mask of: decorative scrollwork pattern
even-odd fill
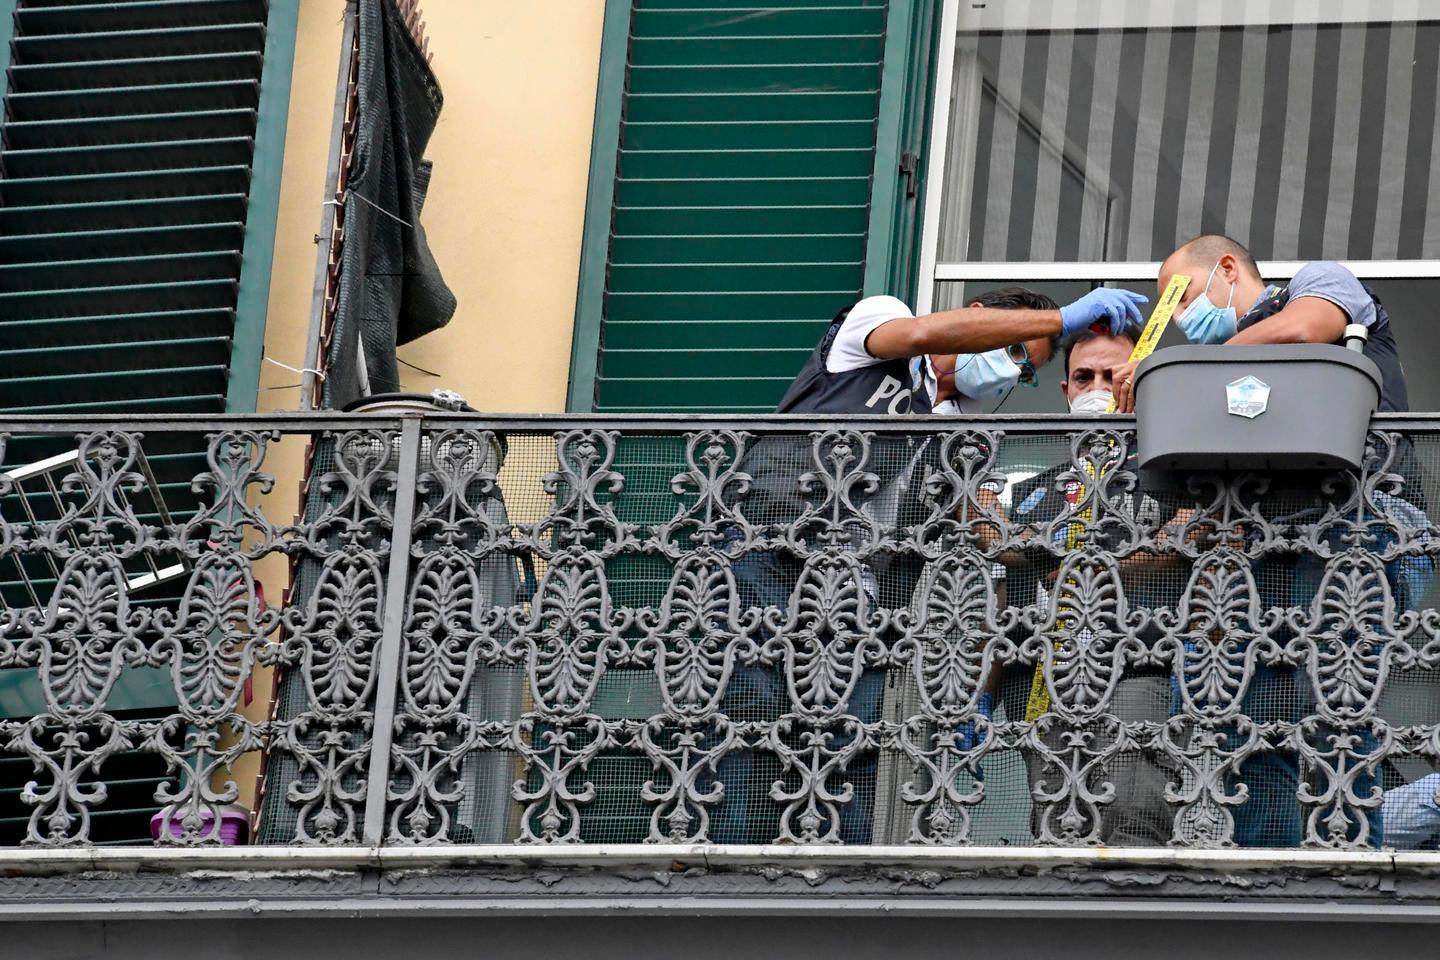
[[[565,421],[553,427],[448,416],[434,424],[337,417],[329,429],[287,435],[274,421],[163,423],[146,433],[106,427],[41,445],[15,438],[40,466],[0,477],[0,675],[20,692],[0,725],[0,769],[21,769],[13,842],[50,846],[108,842],[118,809],[144,808],[162,844],[218,845],[238,803],[251,805],[257,842],[313,844],[573,843],[577,842],[1108,845],[1362,848],[1386,845],[1391,792],[1440,764],[1440,613],[1433,607],[1440,535],[1427,494],[1440,467],[1440,431],[1371,431],[1362,469],[1327,473],[1142,475],[1130,426],[1072,431],[1025,422],[916,425]],[[310,446],[303,501],[295,520],[271,464],[284,447]],[[243,773],[264,756],[258,794]]]

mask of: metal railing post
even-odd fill
[[[382,840],[398,689],[409,562],[416,497],[416,484],[421,444],[421,417],[411,416],[402,421],[396,494],[383,616],[381,643],[377,662],[378,674],[373,728],[367,771],[367,791],[363,832],[364,844],[378,846]]]

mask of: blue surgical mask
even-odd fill
[[[956,390],[961,395],[978,400],[997,399],[1015,386],[1021,375],[1021,367],[1011,359],[1006,349],[1000,348],[988,352],[958,357],[954,376]]]
[[[1208,296],[1209,288],[1219,264],[1218,260],[1208,277],[1205,288],[1177,319],[1184,333],[1192,344],[1219,344],[1227,341],[1237,333],[1237,316],[1233,304],[1235,285],[1231,285],[1229,298],[1225,307],[1216,306]]]

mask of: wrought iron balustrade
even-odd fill
[[[75,451],[39,510],[12,487],[0,488],[0,568],[27,572],[1,583],[0,842],[63,845],[143,840],[105,824],[159,810],[164,844],[217,844],[220,809],[242,795],[233,768],[246,755],[266,755],[256,841],[269,844],[364,844],[635,842],[1365,847],[1414,842],[1386,828],[1435,804],[1430,774],[1440,765],[1440,627],[1433,576],[1440,561],[1440,418],[1377,417],[1362,471],[1330,474],[1139,476],[1129,418],[981,418],[968,421],[444,416],[403,419],[355,415],[7,421],[4,469]],[[311,465],[301,512],[272,474],[307,448]],[[275,703],[269,717],[246,703],[256,668],[274,668]],[[136,572],[180,565],[184,574],[156,584]],[[133,699],[138,676],[167,696]]]

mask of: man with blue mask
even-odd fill
[[[906,417],[932,412],[933,382],[912,379],[912,361],[934,354],[980,353],[1084,330],[1097,323],[1116,332],[1139,327],[1145,295],[1117,289],[1097,289],[1058,309],[1052,300],[1028,309],[984,306],[939,311],[918,317],[897,297],[871,295],[838,311],[777,406],[776,413]],[[757,437],[744,455],[740,469],[752,479],[743,505],[746,519],[781,532],[803,515],[814,496],[797,480],[816,468],[812,446],[800,435],[773,434]],[[878,482],[861,506],[883,528],[902,529],[928,515],[922,488],[928,463],[938,456],[940,443],[920,420],[914,433],[877,435],[869,444],[867,467]],[[709,838],[722,843],[770,843],[778,836],[777,812],[768,793],[775,774],[764,774],[763,750],[734,749],[716,766],[715,779],[726,788],[711,821]],[[731,563],[742,605],[786,609],[805,569],[805,554],[783,544],[747,550]],[[777,718],[790,706],[790,696],[781,671],[769,663],[738,665],[720,702],[724,714],[735,719]],[[871,842],[878,756],[872,752],[849,761],[844,780],[854,785],[854,799],[820,824],[820,833],[853,845]],[[908,604],[923,563],[915,556],[870,557],[862,586],[872,603],[893,609]],[[856,681],[847,708],[865,724],[879,719],[885,672],[866,669]],[[833,748],[848,742],[842,730],[829,744]]]
[[[1203,235],[1179,247],[1161,266],[1158,281],[1162,289],[1178,274],[1193,278],[1173,317],[1191,342],[1232,346],[1302,343],[1340,344],[1347,324],[1362,324],[1369,334],[1363,351],[1382,372],[1380,411],[1408,410],[1406,383],[1388,313],[1373,292],[1340,263],[1308,262],[1284,285],[1266,285],[1251,254],[1237,241],[1221,235]],[[1296,797],[1304,778],[1297,749],[1279,749],[1255,755],[1240,763],[1234,776],[1248,788],[1248,801],[1234,810],[1234,842],[1241,847],[1298,846],[1304,837],[1303,811]],[[1299,724],[1314,714],[1314,698],[1304,674],[1289,664],[1261,664],[1250,679],[1241,710],[1252,722]],[[1326,558],[1303,552],[1262,556],[1253,564],[1262,607],[1306,607],[1322,585]],[[1285,519],[1297,523],[1314,523],[1345,506],[1311,479],[1272,478],[1269,501],[1291,505]],[[1402,445],[1391,467],[1403,480],[1403,491],[1377,491],[1375,496],[1389,517],[1413,517],[1414,529],[1425,530],[1424,487],[1412,449]],[[1430,558],[1415,556],[1386,565],[1393,595],[1401,605],[1414,608],[1434,577]],[[1116,408],[1124,413],[1134,409],[1133,363],[1116,373]],[[1377,784],[1373,770],[1361,770],[1350,787],[1356,796],[1367,796]],[[1382,834],[1381,810],[1367,811],[1369,844],[1379,845]],[[1364,730],[1356,736],[1360,752],[1374,749],[1374,734]],[[1338,555],[1346,545],[1337,527],[1327,548]],[[1321,725],[1315,738],[1323,745],[1334,733]],[[1382,549],[1386,530],[1374,530],[1375,543]],[[1342,515],[1351,522],[1359,518],[1352,509]],[[1359,834],[1358,822],[1348,826],[1352,838]]]
[[[1037,337],[984,352],[960,354],[931,354],[911,360],[912,384],[928,386],[932,413],[943,415],[974,414],[983,412],[987,403],[1003,400],[1017,385],[1038,386],[1037,369],[1048,362],[1053,352],[1053,338]],[[1049,296],[1017,286],[987,291],[970,300],[967,309],[1058,310],[1058,305]]]
[[[1326,261],[1306,263],[1286,285],[1266,285],[1250,252],[1236,240],[1220,235],[1203,235],[1179,247],[1161,266],[1158,283],[1162,292],[1177,273],[1193,278],[1173,316],[1191,343],[1243,345],[1298,343],[1341,343],[1345,327],[1351,323],[1365,326],[1369,334],[1363,353],[1379,366],[1382,376],[1380,412],[1408,411],[1408,398],[1403,370],[1388,315],[1377,297],[1342,264]],[[1134,406],[1133,364],[1118,373],[1116,389],[1117,412],[1131,412]]]

